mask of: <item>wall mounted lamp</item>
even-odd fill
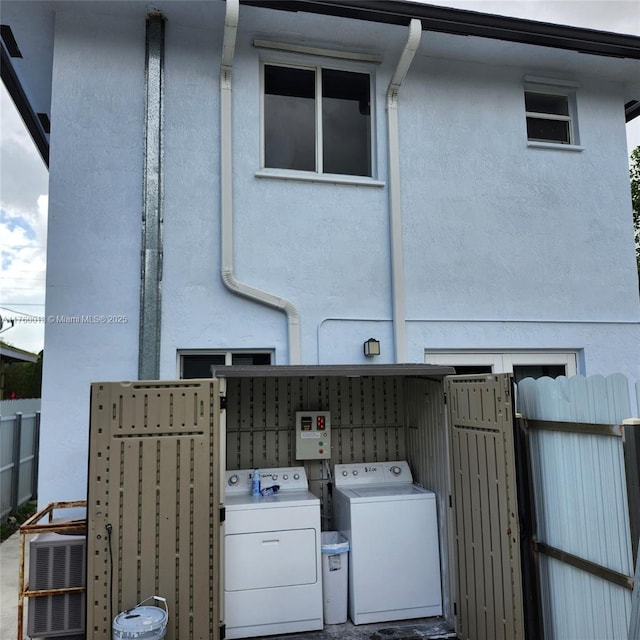
[[[376,356],[380,355],[380,342],[374,338],[371,338],[364,342],[364,355],[369,357]]]

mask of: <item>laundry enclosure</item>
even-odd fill
[[[337,463],[408,460],[415,482],[436,492],[444,617],[460,628],[485,623],[493,638],[523,638],[522,606],[513,445],[511,381],[509,375],[454,376],[452,368],[427,365],[396,365],[219,367],[212,379],[92,384],[88,506],[88,592],[87,631],[94,639],[108,638],[112,616],[156,592],[167,598],[171,612],[167,639],[223,637],[223,554],[221,546],[224,518],[224,470],[305,465],[310,490],[320,498],[323,531],[333,529],[331,471]],[[295,415],[300,410],[331,412],[331,460],[295,460]],[[451,482],[450,449],[455,473]]]

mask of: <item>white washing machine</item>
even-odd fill
[[[349,583],[348,600],[349,616],[354,624],[361,624],[442,615],[442,607],[438,533],[435,494],[414,484],[407,462],[335,464],[333,500],[335,526],[350,542]]]
[[[260,469],[262,488],[279,484],[280,490],[276,495],[255,497],[250,495],[252,470],[226,471],[224,555],[225,559],[224,584],[226,638],[242,638],[323,629],[323,617],[321,550],[320,501],[309,489],[304,467]]]

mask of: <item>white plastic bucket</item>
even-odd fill
[[[158,596],[151,596],[134,607],[117,615],[113,621],[112,636],[113,640],[161,640],[165,637],[168,618],[168,611],[166,599]],[[158,600],[164,605],[164,609],[156,606],[141,606],[146,602],[152,599]]]

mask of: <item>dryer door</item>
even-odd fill
[[[225,591],[238,591],[314,584],[317,580],[316,549],[317,545],[315,529],[292,529],[294,530],[242,533],[225,536],[225,570],[226,578]]]

